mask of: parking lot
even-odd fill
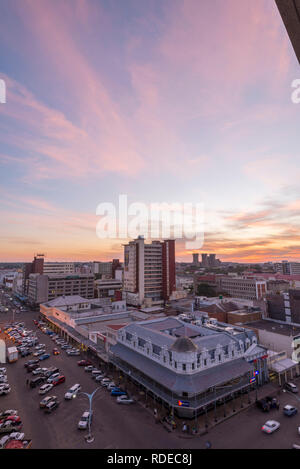
[[[153,414],[138,403],[131,405],[119,405],[106,389],[101,387],[91,378],[91,374],[84,371],[84,367],[78,367],[77,362],[86,356],[69,356],[54,343],[51,338],[34,325],[33,320],[39,317],[38,312],[28,311],[15,315],[15,320],[25,323],[25,327],[35,332],[39,342],[45,345],[50,357],[41,363],[41,367],[56,366],[66,378],[65,382],[54,387],[47,395],[56,395],[61,403],[51,414],[46,414],[39,407],[39,402],[45,397],[38,394],[39,387],[31,389],[25,384],[31,373],[27,373],[24,363],[33,357],[19,358],[16,363],[6,364],[8,381],[11,386],[10,394],[0,397],[0,410],[17,409],[23,423],[22,430],[28,439],[32,439],[32,448],[50,449],[71,448],[104,448],[108,449],[137,448],[195,449],[204,448],[207,441],[211,442],[212,448],[225,449],[290,449],[294,443],[300,444],[300,436],[296,428],[300,425],[300,395],[281,391],[278,386],[270,384],[260,389],[259,398],[264,395],[279,392],[280,410],[273,409],[265,414],[254,405],[253,394],[251,398],[252,405],[239,412],[237,407],[235,416],[213,426],[214,415],[210,412],[208,433],[194,436],[183,435],[179,429],[173,433],[169,433],[160,425],[155,424]],[[99,388],[93,400],[93,411],[92,432],[95,439],[89,445],[85,440],[88,430],[78,430],[77,425],[81,416],[89,407],[87,396],[80,395],[71,400],[64,400],[64,393],[75,383],[81,384],[82,391],[90,393]],[[271,418],[280,422],[280,428],[272,434],[264,434],[261,430],[262,425]],[[299,414],[291,417],[284,416],[282,409],[286,403],[298,407]],[[11,311],[0,316],[1,326],[13,319]],[[53,347],[59,348],[60,354],[53,356]],[[204,428],[203,415],[199,420],[200,428]],[[218,410],[219,422],[223,412],[221,406]],[[300,387],[300,378],[293,381]],[[94,360],[94,364],[99,367],[100,363]],[[0,337],[5,338],[1,332]]]
[[[170,448],[179,444],[160,426],[155,426],[155,434],[153,430],[155,425],[153,417],[137,404],[131,405],[118,405],[115,397],[110,396],[108,391],[100,386],[91,378],[91,374],[84,371],[84,367],[79,367],[76,362],[84,356],[68,356],[61,348],[59,355],[53,356],[52,349],[57,346],[50,337],[42,332],[34,324],[32,320],[38,318],[38,313],[27,312],[19,315],[17,320],[24,322],[28,329],[35,331],[39,342],[46,345],[46,352],[50,353],[50,358],[42,362],[41,367],[57,366],[66,378],[65,382],[54,387],[47,395],[56,395],[60,402],[59,407],[51,414],[47,415],[38,406],[43,397],[38,394],[39,387],[31,389],[26,385],[26,381],[31,375],[24,366],[25,362],[32,358],[31,356],[19,358],[17,362],[6,365],[8,380],[11,386],[10,394],[0,397],[0,409],[18,409],[23,423],[23,430],[28,438],[33,439],[32,448],[97,448]],[[83,412],[89,409],[88,397],[81,395],[69,401],[64,399],[64,395],[69,388],[76,383],[80,383],[83,392],[90,393],[99,388],[93,400],[93,414],[92,431],[95,438],[93,443],[87,444],[84,437],[88,430],[78,430],[77,425]],[[9,316],[5,314],[5,322],[9,322]],[[1,332],[1,339],[6,336]]]

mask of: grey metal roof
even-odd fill
[[[191,375],[175,373],[175,372],[123,345],[118,343],[111,347],[111,352],[115,355],[146,375],[150,378],[164,386],[172,392],[180,395],[184,392],[195,394],[200,393],[211,387],[220,385],[232,379],[235,379],[252,370],[253,366],[248,363],[242,358],[237,359],[199,372]]]
[[[158,331],[170,330],[171,329],[178,328],[182,327],[182,322],[177,319],[176,319],[172,317],[168,318],[164,318],[159,320],[155,320],[150,322],[145,323],[142,325],[148,329],[152,329]]]
[[[172,345],[175,341],[176,337],[169,335],[169,334],[158,331],[154,331],[149,328],[144,327],[144,325],[133,323],[131,324],[130,324],[125,328],[126,332],[135,333],[137,334],[137,336],[146,340],[149,338],[151,342],[157,345],[163,346],[165,345],[168,347]]]

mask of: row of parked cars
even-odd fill
[[[4,331],[9,339],[13,341],[15,344],[20,356],[25,357],[32,354],[36,356],[41,356],[46,353],[40,346],[39,350],[37,346],[33,351],[33,347],[38,345],[38,340],[34,332],[31,330],[26,329],[24,323],[15,323],[14,324],[5,326]],[[43,360],[48,357],[42,357]]]
[[[16,410],[10,410],[10,409],[0,413],[0,434],[3,433],[19,432],[22,428],[22,422]]]
[[[1,367],[0,370],[0,396],[3,396],[9,394],[11,390],[11,388],[8,382],[6,369],[5,367]]]
[[[78,366],[84,366],[85,372],[90,372],[92,378],[104,388],[110,391],[111,396],[117,397],[117,402],[120,404],[131,404],[136,402],[128,396],[126,391],[116,385],[116,383],[106,376],[104,372],[100,370],[95,367],[87,360],[82,360],[78,362]]]
[[[9,409],[4,411],[0,412],[0,449],[17,448],[27,448],[31,446],[31,440],[25,439],[25,434],[19,431],[22,429],[22,423],[17,410]]]
[[[40,321],[34,320],[34,324],[38,327],[39,327],[42,332],[50,336],[53,341],[63,350],[65,350],[68,355],[80,355],[80,351],[76,348],[72,346],[68,343],[60,336],[47,327],[45,322],[44,321]],[[53,355],[57,355],[60,353],[57,347],[53,348]]]

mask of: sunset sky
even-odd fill
[[[6,104],[0,104],[0,261],[28,261],[38,252],[46,253],[47,260],[109,260],[114,257],[123,258],[122,239],[99,240],[96,235],[96,206],[104,201],[118,204],[119,194],[127,194],[129,202],[203,203],[205,211],[205,241],[201,252],[215,252],[221,260],[257,262],[300,259],[300,180],[299,123],[300,105],[291,103],[292,81],[300,77],[299,66],[274,0],[0,0],[0,78],[5,80],[7,91]],[[177,260],[190,261],[192,251],[186,251],[183,241],[177,241]]]

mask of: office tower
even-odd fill
[[[145,244],[144,238],[140,236],[137,239],[124,246],[124,291],[126,294],[127,302],[134,305],[153,304],[160,304],[167,300],[176,288],[175,269],[175,240],[158,241],[154,241],[150,244]]]

